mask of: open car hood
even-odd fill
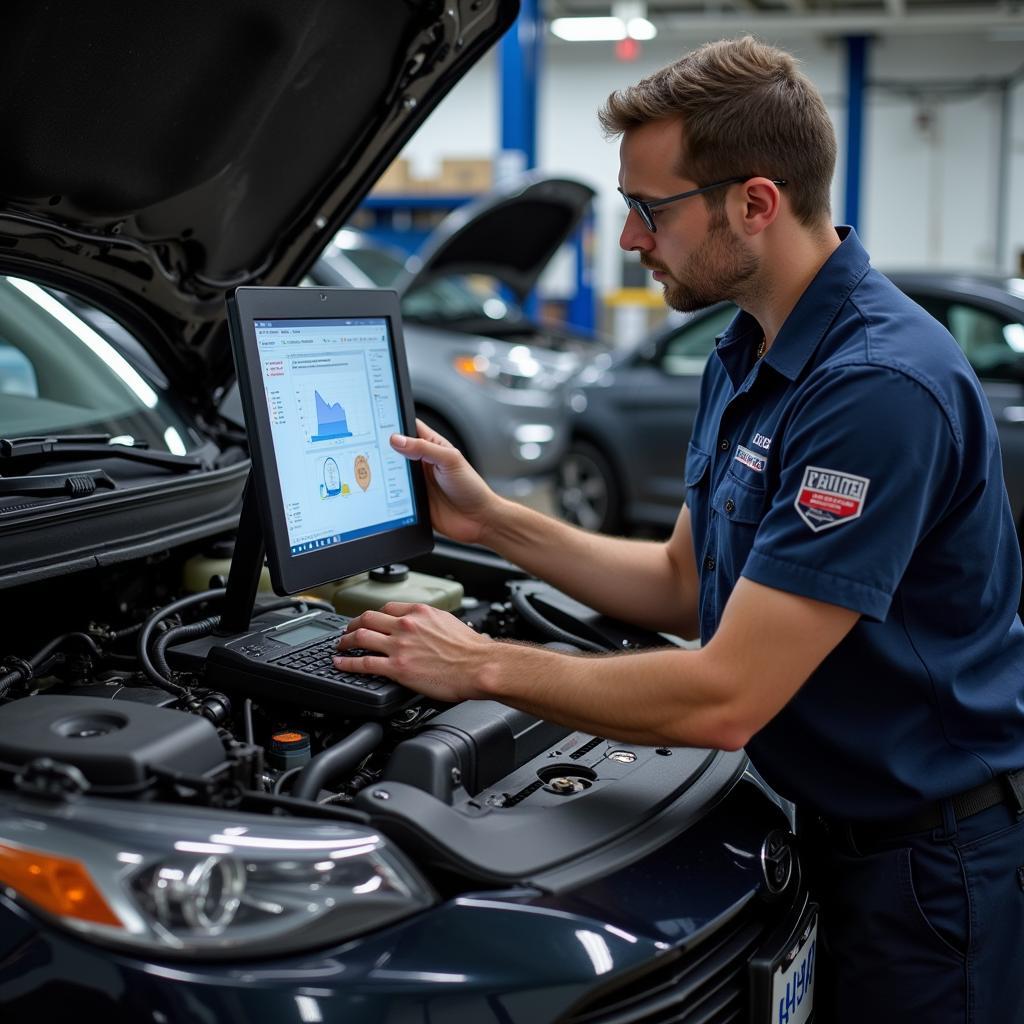
[[[231,360],[225,325],[225,298],[236,286],[295,284],[428,113],[515,18],[519,0],[291,0],[235,0],[223,3],[138,4],[129,0],[87,0],[70,6],[53,0],[8,0],[0,17],[0,129],[5,157],[0,162],[0,272],[28,277],[80,294],[119,317],[158,350],[154,354],[183,395],[208,395],[230,378]]]
[[[394,284],[401,293],[411,291],[436,278],[463,273],[491,275],[511,289],[521,303],[532,290],[539,277],[556,252],[576,228],[595,193],[588,185],[576,180],[547,177],[533,173],[515,177],[479,200],[458,208],[432,233],[410,270]]]

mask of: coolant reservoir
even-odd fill
[[[353,616],[370,609],[378,609],[390,601],[428,604],[452,612],[460,607],[465,589],[459,582],[411,571],[404,565],[396,563],[352,576],[340,582],[333,591],[323,594],[340,614]]]
[[[183,589],[188,592],[201,592],[209,589],[212,576],[220,576],[226,580],[230,571],[231,561],[230,557],[218,557],[214,555],[199,554],[188,559],[183,566],[182,579]],[[273,592],[268,569],[265,565],[262,570],[258,589],[262,592]]]

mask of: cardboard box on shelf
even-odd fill
[[[377,194],[400,194],[410,191],[410,164],[407,158],[398,157],[392,162],[376,182],[372,191]]]
[[[443,158],[439,177],[440,191],[449,192],[453,194],[480,193],[488,191],[493,184],[493,165],[491,159],[481,158]]]

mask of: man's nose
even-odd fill
[[[654,246],[654,240],[653,235],[646,226],[638,213],[634,210],[630,209],[627,214],[622,231],[620,235],[619,244],[624,251],[637,251],[646,252],[651,250]]]

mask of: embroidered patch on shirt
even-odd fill
[[[772,439],[769,437],[761,433],[755,433],[751,441],[752,445],[762,448],[766,451],[770,449]]]
[[[737,445],[735,460],[758,472],[762,472],[765,467],[765,457],[759,453],[753,451],[741,445]]]
[[[870,479],[864,477],[813,466],[807,466],[794,505],[802,519],[815,533],[853,520],[861,515]]]

